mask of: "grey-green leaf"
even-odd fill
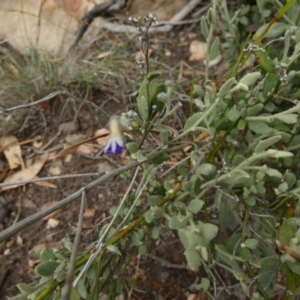
[[[200,283],[200,287],[204,292],[208,291],[208,290],[210,286],[210,281],[206,278],[202,278]]]
[[[205,38],[206,40],[209,34],[209,31],[207,21],[205,16],[202,16],[200,25],[201,29],[201,31],[203,35]]]
[[[209,52],[209,61],[212,61],[213,60],[219,55],[220,51],[220,41],[219,37],[216,37],[211,46]]]
[[[247,239],[245,242],[245,246],[246,244],[247,248],[252,249],[256,249],[258,245],[258,240],[251,238],[253,239]]]
[[[276,119],[281,121],[286,124],[292,124],[296,123],[298,119],[298,115],[296,114],[277,114],[279,115],[275,115],[274,118],[276,118]]]
[[[232,122],[234,122],[238,120],[240,116],[240,111],[236,109],[236,106],[233,106],[228,113],[228,119]]]
[[[199,120],[203,115],[203,113],[202,112],[198,112],[192,115],[192,116],[188,118],[184,127],[184,131],[190,130],[190,129],[199,125]]]
[[[201,263],[201,257],[199,252],[192,247],[188,247],[190,248],[186,249],[184,253],[186,257],[188,265],[191,269],[195,271],[200,267]]]
[[[281,139],[281,136],[279,135],[275,136],[273,136],[264,140],[260,140],[256,147],[255,147],[254,151],[257,153],[263,152],[265,150],[276,143]]]
[[[261,75],[261,73],[259,72],[252,72],[254,73],[249,73],[244,76],[239,82],[240,83],[247,85],[248,87],[252,85],[257,82],[257,81]]]
[[[271,128],[265,123],[260,121],[248,121],[248,125],[250,130],[258,134],[266,134],[271,132]]]
[[[199,199],[193,199],[188,206],[188,210],[193,214],[197,214],[202,208],[204,204],[204,201]]]
[[[149,117],[149,109],[147,100],[143,95],[140,97],[140,101],[138,101],[138,107],[139,113],[141,117],[144,120],[142,121],[146,121]]]
[[[59,262],[53,261],[46,261],[36,266],[35,271],[37,274],[43,277],[47,277],[53,275],[56,269],[59,265]]]
[[[131,154],[136,153],[138,151],[138,147],[137,143],[134,142],[130,142],[126,144],[126,148],[128,149]]]
[[[229,78],[220,88],[218,94],[219,99],[222,100],[230,90],[232,87],[236,82],[235,78],[233,77]]]
[[[78,292],[81,297],[81,298],[86,299],[87,299],[88,295],[88,293],[85,283],[86,282],[82,279],[80,279],[77,284],[76,287],[77,292]]]

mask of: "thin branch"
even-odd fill
[[[55,96],[62,95],[70,95],[65,91],[56,91],[39,100],[35,101],[31,103],[25,104],[20,105],[9,108],[0,108],[0,114],[2,114],[6,112],[8,112],[19,109],[31,107],[38,104],[45,102],[55,97]]]
[[[73,284],[74,288],[75,287],[82,276],[88,269],[93,262],[98,256],[102,249],[102,245],[104,240],[112,227],[115,221],[118,216],[121,209],[122,209],[123,205],[127,199],[127,197],[134,183],[138,173],[140,169],[140,166],[137,166],[136,170],[129,186],[118,207],[118,208],[109,224],[106,228],[104,232],[101,236],[96,246],[96,251],[92,254],[82,270],[75,280]]]
[[[46,209],[36,213],[28,217],[14,225],[0,232],[0,243],[4,241],[18,232],[27,227],[46,216],[55,211],[67,205],[81,196],[82,192],[84,189],[88,192],[112,178],[126,171],[136,167],[141,163],[136,161],[127,165],[112,171],[93,181],[69,196],[65,198],[59,202],[50,207]],[[155,158],[161,154],[168,152],[172,152],[180,150],[187,146],[187,144],[182,144],[182,145],[168,149],[164,149],[159,151],[153,152],[146,157],[148,162]]]
[[[83,218],[84,211],[86,200],[86,193],[83,189],[82,194],[81,203],[78,222],[78,227],[77,229],[74,243],[70,260],[68,271],[63,289],[62,288],[61,300],[69,300],[70,298],[70,294],[76,266],[76,258],[77,256],[80,239],[81,233],[82,232]]]
[[[74,49],[76,47],[86,31],[90,25],[96,17],[102,16],[109,12],[118,11],[124,8],[127,4],[127,0],[111,0],[111,1],[103,3],[97,5],[91,10],[83,17],[80,25],[75,34],[75,37],[73,42],[69,50],[69,51]]]
[[[99,173],[88,173],[76,174],[62,175],[45,177],[27,180],[18,181],[5,183],[0,183],[0,192],[2,187],[10,186],[15,185],[21,185],[38,182],[45,181],[57,180],[61,179],[65,179],[81,177],[98,176],[103,175],[103,172]]]

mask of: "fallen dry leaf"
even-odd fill
[[[83,215],[84,218],[94,217],[96,213],[96,210],[94,209],[86,209]]]
[[[61,211],[61,209],[59,209],[55,211],[42,218],[42,220],[46,221],[50,219],[51,218],[55,218],[60,215]],[[52,200],[54,201],[50,201],[42,205],[41,209],[44,210],[48,208],[49,207],[53,206],[53,205],[58,203],[58,201]]]
[[[60,248],[61,244],[61,241],[58,242],[46,243],[39,244],[33,247],[29,252],[30,254],[38,252],[45,250],[51,250]]]
[[[109,137],[108,138],[108,134],[111,132],[109,130],[105,128],[100,128],[102,129],[97,130],[95,133],[96,136],[107,135],[102,137],[101,137],[97,139],[96,140],[96,141],[99,145],[104,147],[105,146],[107,142]]]
[[[18,140],[15,136],[11,135],[10,136],[6,136],[0,137],[0,148],[2,148],[5,156],[11,169],[16,169],[21,163],[22,155],[20,146]]]
[[[49,170],[49,174],[53,176],[57,176],[61,174],[62,173],[61,164],[59,165],[60,164],[55,164],[51,166]]]
[[[59,226],[60,225],[60,221],[56,219],[52,218],[50,218],[47,222],[47,227],[50,228],[54,229],[55,228]]]
[[[43,142],[41,140],[37,140],[33,142],[32,145],[34,148],[39,149],[43,146]]]
[[[32,165],[11,175],[4,180],[4,183],[12,183],[14,182],[33,179],[40,171],[46,162],[48,158],[48,154],[46,153],[42,155],[37,159],[35,161]],[[2,191],[17,188],[15,187],[26,185],[24,184],[18,184],[20,185],[15,185],[3,187],[0,190]]]
[[[71,154],[67,154],[64,160],[65,164],[66,163],[72,162],[71,161],[73,157],[73,155]]]
[[[77,148],[77,152],[80,153],[88,155],[92,154],[94,149],[93,148],[91,145],[87,145],[83,144],[81,145]]]
[[[193,41],[192,41],[190,45],[189,50],[191,54],[191,55],[189,58],[190,61],[200,61],[204,60],[206,56],[206,52],[207,44],[204,42],[199,41],[195,40]]]
[[[59,125],[59,127],[58,131],[64,133],[68,133],[76,130],[77,129],[76,127],[76,123],[73,121],[69,121],[71,122],[66,122]]]
[[[98,59],[102,59],[113,54],[115,52],[111,51],[108,51],[100,53],[97,57]]]
[[[50,182],[46,181],[37,181],[39,182],[34,182],[34,184],[45,187],[50,188],[54,188],[56,189],[57,187],[58,186]]]

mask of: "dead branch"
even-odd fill
[[[69,50],[73,50],[78,44],[81,39],[88,28],[89,26],[96,17],[102,16],[108,13],[115,12],[116,12],[124,8],[127,4],[128,0],[111,0],[111,1],[103,3],[97,5],[83,17],[80,25],[75,34],[75,37],[73,42]]]

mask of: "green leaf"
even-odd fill
[[[289,241],[295,236],[295,232],[291,226],[289,224],[285,223],[279,227],[278,235],[278,239],[282,245],[289,245]]]
[[[257,248],[258,244],[258,240],[254,239],[246,239],[244,243],[245,243],[246,247],[250,249],[254,249],[253,250]]]
[[[247,248],[241,248],[239,252],[239,256],[242,260],[247,261],[251,258],[252,255],[250,250]]]
[[[164,214],[163,210],[159,207],[153,207],[152,210],[153,215],[155,218],[159,218],[163,216]]]
[[[140,255],[146,255],[148,253],[148,249],[146,245],[142,244],[144,245],[140,245],[138,248],[138,251]]]
[[[157,239],[158,238],[160,234],[160,230],[159,227],[155,226],[154,226],[151,231],[151,235],[153,239]]]
[[[183,229],[179,229],[181,230],[178,230],[178,236],[185,249],[187,249],[189,246],[189,239],[187,233],[187,231]]]
[[[285,176],[285,180],[287,183],[289,188],[293,187],[296,182],[296,180],[297,180],[295,175],[292,173],[287,173]]]
[[[133,142],[130,142],[126,144],[126,148],[128,149],[131,154],[135,153],[139,150],[138,147],[137,143]]]
[[[199,199],[194,199],[189,203],[188,208],[188,210],[193,214],[197,214],[202,208],[204,204],[204,201]]]
[[[161,132],[160,131],[159,137],[160,135],[160,139],[163,145],[167,145],[169,141],[168,131],[166,130]]]
[[[277,158],[291,157],[295,155],[294,154],[290,152],[277,150],[273,149],[270,149],[266,151],[266,155],[270,157]]]
[[[245,128],[247,124],[245,120],[244,119],[240,119],[238,122],[237,128],[240,132],[240,130],[244,130],[244,128]]]
[[[244,199],[245,203],[246,203],[250,206],[252,207],[255,206],[256,202],[256,199],[252,196],[250,196]]]
[[[261,140],[259,142],[255,148],[254,151],[257,153],[263,152],[265,150],[276,143],[281,139],[281,136],[279,135],[275,136],[273,136],[267,139]]]
[[[144,95],[140,95],[142,96],[137,99],[137,102],[139,113],[141,117],[143,120],[144,121],[148,120],[149,116],[149,108],[147,100],[145,96]]]
[[[263,88],[262,92],[264,97],[266,97],[270,94],[268,93],[272,93],[274,88],[276,87],[279,81],[279,77],[276,75],[272,73],[268,73],[264,81]]]
[[[90,279],[94,279],[97,275],[97,267],[98,269],[97,261],[95,260],[88,269],[86,273],[87,277]]]
[[[249,87],[255,83],[256,83],[256,81],[260,78],[261,74],[260,72],[252,72],[254,73],[249,73],[244,76],[239,82],[240,83],[247,85]]]
[[[219,217],[220,229],[223,233],[224,232],[232,220],[232,212],[234,208],[233,205],[233,201],[230,199],[224,197],[224,199],[221,199],[221,202],[219,206]]]
[[[203,113],[201,112],[197,112],[187,119],[187,120],[184,127],[184,131],[187,131],[194,127],[198,126],[199,124],[197,123],[199,120],[203,115]]]
[[[246,115],[249,116],[254,116],[258,114],[260,112],[261,112],[264,107],[265,106],[261,103],[257,103],[259,104],[256,104],[252,106],[247,108]]]
[[[274,118],[276,118],[276,119],[281,121],[286,124],[292,124],[296,123],[298,119],[298,115],[294,114],[290,114],[286,113],[288,114],[283,114],[275,115]]]
[[[248,126],[250,130],[258,134],[266,134],[271,132],[271,128],[266,124],[260,121],[248,121]]]
[[[286,192],[288,189],[288,184],[285,182],[283,182],[278,186],[278,190],[282,193]]]
[[[270,256],[262,258],[259,262],[260,267],[266,271],[270,270],[277,269],[278,265],[280,262],[280,261],[277,257],[273,256]]]
[[[153,159],[152,158],[152,162],[155,164],[159,164],[158,165],[163,163],[164,162],[169,159],[170,156],[168,154],[164,153],[161,154]]]
[[[257,61],[261,68],[263,70],[269,73],[275,73],[275,65],[273,61],[271,60],[266,51],[258,50],[254,51]],[[261,42],[260,41],[256,41],[258,47],[263,48],[263,46]]]
[[[79,294],[76,289],[72,287],[71,289],[70,296],[70,300],[80,300],[81,298]]]
[[[205,38],[206,39],[208,38],[209,32],[208,25],[206,19],[206,17],[204,16],[202,16],[200,25],[201,29],[201,31],[203,35]]]
[[[47,250],[43,250],[38,254],[40,255],[38,255],[42,263],[43,262],[52,260],[57,260],[57,258],[53,252],[54,251]]]
[[[210,241],[216,237],[218,232],[218,227],[216,225],[208,223],[204,224],[205,223],[201,223],[195,226],[198,228],[199,228],[201,235],[205,240],[209,242]]]
[[[157,99],[157,96],[161,93],[166,93],[166,86],[163,84],[159,84],[157,85],[156,81],[153,80],[149,85],[150,98],[150,102],[151,106],[156,106],[156,109],[152,111],[152,117],[163,110],[165,106],[165,104],[164,102]]]
[[[149,205],[154,206],[158,206],[160,205],[163,198],[162,196],[158,195],[150,195],[148,199],[148,201]]]
[[[197,84],[194,84],[194,90],[198,96],[204,97],[205,93],[205,92],[202,86]]]
[[[150,72],[147,77],[149,82],[151,82],[155,79],[160,76],[164,73],[162,70],[156,70],[151,72]]]
[[[242,155],[240,154],[236,154],[238,155],[235,155],[232,161],[232,165],[235,167],[239,165],[240,164],[245,161],[246,158]]]
[[[86,299],[87,299],[88,295],[88,292],[85,284],[85,280],[84,279],[80,279],[77,284],[76,287],[75,287],[79,294],[81,298]]]
[[[194,271],[198,270],[201,264],[201,257],[199,252],[192,247],[189,247],[189,248],[185,250],[184,254],[186,257],[189,268]]]
[[[219,37],[216,37],[211,46],[209,50],[209,61],[212,61],[213,60],[219,55],[220,51],[220,41]]]
[[[133,245],[138,246],[139,246],[141,241],[140,240],[139,234],[135,231],[133,233],[132,231],[131,238]]]
[[[300,264],[298,263],[296,263],[288,261],[287,264],[291,271],[296,274],[299,275],[300,275]]]
[[[237,121],[240,117],[240,111],[236,109],[236,106],[233,106],[228,113],[228,119],[232,122],[233,122]]]
[[[185,227],[186,227],[188,220],[188,218],[181,217],[180,215],[173,215],[175,216],[171,216],[170,220],[169,218],[169,222],[168,224],[171,229],[179,229]]]
[[[34,292],[35,288],[35,286],[29,284],[23,283],[19,283],[18,285],[17,283],[17,288],[23,293],[29,294],[30,293]]]
[[[271,177],[276,177],[281,178],[283,177],[281,173],[276,169],[270,168],[266,168],[268,169],[264,170],[265,173]]]
[[[42,263],[36,266],[35,271],[37,275],[44,277],[52,276],[54,273],[56,269],[59,265],[60,263],[56,261],[45,261],[47,262],[42,262]]]
[[[207,163],[204,163],[200,165],[197,169],[197,174],[205,175],[207,176],[215,172],[216,170],[216,169],[215,165]]]
[[[136,157],[137,161],[141,163],[142,162],[146,161],[147,159],[147,157],[143,154],[141,150],[137,150],[139,151],[135,153],[136,155]]]
[[[207,278],[203,278],[202,276],[201,280],[200,285],[199,285],[201,289],[205,292],[208,291],[208,290],[210,286],[210,282]]]
[[[233,77],[229,78],[220,88],[218,94],[219,99],[222,100],[230,90],[232,87],[236,82],[235,78]]]
[[[227,184],[236,184],[241,183],[248,179],[250,177],[248,173],[243,170],[239,169],[236,170],[229,175],[231,176],[226,177],[221,181]]]
[[[145,221],[148,223],[152,223],[155,218],[155,217],[152,212],[153,211],[149,210],[145,213]]]

